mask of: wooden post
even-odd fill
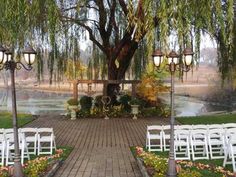
[[[77,100],[78,100],[78,83],[76,79],[73,83],[73,98]]]
[[[108,85],[107,81],[104,81],[103,84],[103,96],[107,96],[107,83]]]
[[[132,97],[136,97],[136,83],[132,83]]]

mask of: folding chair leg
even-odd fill
[[[233,172],[236,172],[236,166],[235,168],[236,163],[235,165],[235,159],[233,158],[235,158],[233,154],[232,156],[232,160]]]
[[[52,154],[53,150],[53,141],[51,141],[50,144],[50,154]]]
[[[160,138],[160,145],[161,153],[163,151],[163,147],[162,138]]]
[[[34,153],[33,151],[34,155],[36,155],[37,151],[37,141],[34,141]]]
[[[40,155],[40,150],[41,146],[40,145],[40,141],[38,141],[38,150],[37,155]]]
[[[56,149],[56,144],[55,139],[53,140],[54,146],[55,151],[57,148]]]
[[[223,167],[225,167],[227,163],[228,155],[228,153],[226,154],[225,155],[223,163]]]
[[[151,151],[151,144],[150,146],[151,142],[150,141],[152,140],[148,139],[148,151]]]

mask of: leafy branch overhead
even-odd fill
[[[149,54],[152,53],[154,47],[161,47],[166,53],[177,45],[181,52],[185,46],[191,46],[195,48],[195,57],[197,62],[199,57],[200,47],[200,34],[207,33],[217,41],[220,53],[219,58],[219,68],[225,78],[229,72],[230,66],[236,67],[234,41],[235,28],[234,11],[236,9],[234,0],[188,0],[184,1],[178,0],[95,0],[58,0],[46,0],[42,1],[34,0],[24,0],[20,1],[12,0],[0,0],[0,40],[9,45],[22,47],[25,42],[29,41],[36,46],[46,49],[53,53],[49,63],[52,70],[58,67],[52,67],[55,62],[59,62],[55,53],[59,51],[63,58],[71,58],[72,38],[80,41],[83,36],[87,33],[91,41],[104,53],[108,71],[108,78],[115,80],[123,79],[128,68],[136,51],[144,40],[148,47]],[[170,36],[175,38],[171,41]]]

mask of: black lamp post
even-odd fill
[[[22,167],[21,163],[19,145],[18,127],[17,118],[17,112],[16,101],[15,82],[15,69],[20,70],[22,67],[28,71],[32,69],[32,65],[35,59],[36,53],[31,47],[27,47],[23,52],[24,57],[26,64],[25,66],[21,61],[15,61],[13,58],[13,52],[9,50],[6,49],[0,45],[0,70],[9,70],[11,75],[11,82],[12,102],[12,111],[14,138],[15,157],[14,158],[14,172],[13,176],[16,177],[22,177],[24,176]]]
[[[183,65],[180,65],[179,62],[179,57],[176,52],[172,50],[167,57],[168,59],[168,69],[171,74],[171,93],[170,91],[171,97],[171,109],[170,128],[171,126],[170,133],[170,149],[169,154],[168,167],[167,176],[170,177],[175,177],[177,176],[176,169],[176,165],[174,157],[174,124],[175,120],[174,113],[174,81],[175,71],[181,67],[183,71],[188,72],[192,63],[193,53],[191,48],[186,48],[183,53],[184,56]],[[159,48],[153,54],[154,63],[158,70],[160,67],[160,66],[164,59],[164,55]]]

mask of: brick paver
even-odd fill
[[[146,126],[153,124],[168,123],[168,119],[143,119],[133,120],[130,118],[116,118],[108,120],[100,119],[94,119],[84,118],[73,121],[69,119],[56,115],[45,115],[40,117],[36,120],[26,126],[33,127],[53,127],[56,135],[56,142],[58,146],[69,146],[74,148],[70,155],[56,174],[56,177],[142,177],[134,158],[130,150],[130,146],[144,146],[145,144]]]

